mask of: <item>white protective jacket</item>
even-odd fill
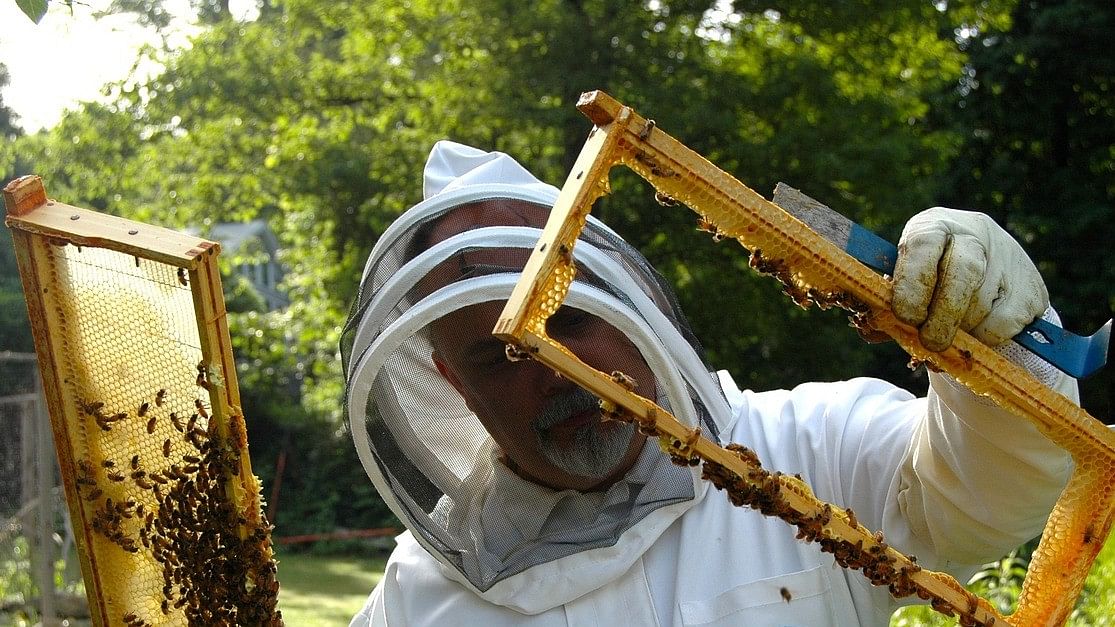
[[[940,375],[932,374],[929,398],[917,398],[883,381],[871,379],[805,384],[789,391],[741,392],[726,373],[719,373],[735,420],[725,439],[752,447],[767,468],[802,475],[821,499],[854,509],[860,522],[883,531],[890,545],[916,557],[922,566],[967,578],[979,564],[997,557],[1038,534],[1071,469],[1071,458],[1044,438],[1029,422],[1009,414]],[[795,540],[795,528],[750,509],[731,507],[724,495],[711,489],[684,505],[689,508],[640,553],[600,549],[588,552],[574,568],[568,560],[539,565],[519,574],[525,594],[505,606],[488,602],[447,576],[445,568],[406,533],[398,537],[383,578],[351,625],[562,625],[683,625],[816,626],[885,625],[900,602],[856,572],[841,568],[815,545]],[[1075,400],[1076,381],[1057,372],[1051,386]]]

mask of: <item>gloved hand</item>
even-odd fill
[[[1037,269],[1018,243],[988,216],[979,213],[936,207],[919,213],[908,221],[901,236],[894,274],[892,307],[897,319],[918,327],[922,344],[931,351],[944,351],[952,342],[959,327],[988,345],[998,346],[1020,332],[1024,326],[1043,314],[1048,306],[1048,292]]]

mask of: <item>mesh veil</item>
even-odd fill
[[[540,184],[533,189],[497,183],[467,186],[432,196],[401,216],[378,241],[366,265],[358,296],[341,338],[346,378],[346,413],[362,463],[381,495],[424,547],[449,568],[446,573],[482,592],[524,571],[584,551],[615,545],[624,533],[666,506],[694,500],[704,489],[691,469],[675,467],[649,443],[622,481],[603,492],[556,491],[524,481],[502,465],[498,446],[432,361],[431,324],[455,311],[481,303],[505,301],[512,291],[558,190]],[[658,402],[684,421],[715,437],[729,422],[728,406],[668,286],[636,250],[591,216],[573,252],[578,272],[565,304],[606,322],[628,338],[654,376]],[[426,241],[431,230],[461,208],[492,198],[531,202],[531,211],[513,214],[506,225],[479,224],[434,243]],[[536,522],[525,512],[542,512]],[[525,515],[507,515],[517,509]]]

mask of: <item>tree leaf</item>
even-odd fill
[[[48,4],[47,0],[16,0],[17,6],[36,24],[40,22],[47,12]]]

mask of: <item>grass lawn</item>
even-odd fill
[[[386,563],[386,557],[321,556],[303,553],[284,553],[281,546],[278,550],[280,591],[278,604],[286,624],[300,627],[347,626],[351,618],[363,605],[368,595],[380,579]]]

